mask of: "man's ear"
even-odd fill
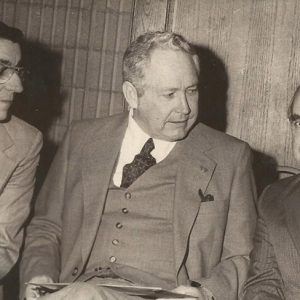
[[[123,92],[123,93],[128,104],[130,108],[136,109],[138,106],[138,94],[136,89],[133,84],[128,81],[124,81],[122,86]]]

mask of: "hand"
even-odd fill
[[[27,300],[35,300],[42,296],[39,292],[39,291],[36,287],[36,286],[31,285],[27,285],[25,291],[25,297],[23,297]],[[30,282],[40,284],[49,283],[53,283],[53,280],[49,277],[45,275],[40,275],[42,276],[37,276],[32,278],[30,281]]]
[[[105,296],[101,291],[101,289],[99,290],[95,284],[91,284],[86,282],[76,282],[67,286],[56,292],[47,294],[39,298],[38,300],[75,300],[73,299],[80,300],[90,300],[111,299],[117,299],[115,298],[110,298]],[[120,299],[122,298],[117,298]]]
[[[184,286],[182,285],[172,290],[172,292],[174,292],[189,295],[193,297],[189,298],[184,298],[187,300],[195,300],[195,298],[200,300],[204,300],[208,299],[205,293],[201,288],[197,288],[189,286]],[[157,299],[158,300],[165,300],[167,299],[161,298]],[[176,299],[172,299],[168,298],[168,300],[174,300]]]

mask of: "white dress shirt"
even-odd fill
[[[128,126],[125,133],[122,143],[121,147],[118,161],[116,169],[113,177],[113,181],[116,186],[120,187],[122,179],[123,167],[127,164],[132,162],[134,158],[141,150],[145,143],[150,137],[149,135],[145,133],[135,121],[132,116],[132,114],[130,111]],[[171,142],[157,139],[153,139],[155,147],[151,153],[151,155],[155,158],[157,163],[163,160],[170,153],[174,146],[175,146],[176,142]]]

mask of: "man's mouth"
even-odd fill
[[[9,106],[12,104],[12,100],[0,100],[0,105]]]
[[[190,119],[185,119],[181,120],[171,120],[168,122],[173,123],[185,123]]]
[[[0,99],[0,102],[9,103],[10,103],[14,100],[10,99]]]

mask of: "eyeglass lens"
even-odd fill
[[[24,77],[24,70],[23,68],[11,67],[0,64],[0,83],[4,83],[8,81],[12,76],[12,75],[16,72],[22,81],[23,81]]]

